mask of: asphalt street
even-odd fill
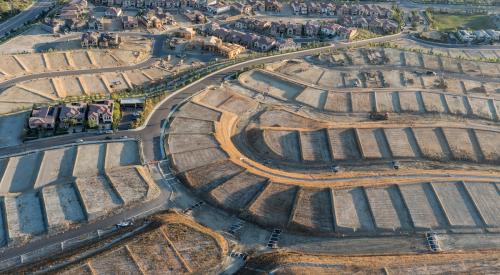
[[[221,83],[225,77],[234,73],[246,67],[274,62],[286,59],[299,58],[331,49],[365,45],[371,42],[381,42],[401,38],[400,34],[356,42],[342,43],[325,47],[259,58],[243,62],[224,68],[205,77],[169,95],[154,111],[141,130],[135,130],[124,131],[114,135],[104,135],[76,134],[43,139],[11,147],[1,148],[0,155],[20,153],[30,150],[39,150],[53,146],[74,143],[76,139],[82,138],[86,141],[102,140],[107,136],[113,136],[117,138],[124,136],[131,138],[139,138],[142,142],[145,163],[163,159],[160,140],[164,121],[174,106],[180,103],[185,99],[211,85]],[[160,182],[161,195],[152,201],[141,204],[133,208],[125,209],[121,213],[107,217],[101,220],[85,224],[73,230],[67,231],[57,235],[35,240],[24,246],[8,248],[0,255],[0,260],[8,259],[49,245],[53,245],[74,237],[108,227],[121,221],[126,218],[134,216],[152,209],[167,205],[171,194],[170,185],[174,178],[168,175],[169,179],[158,178],[158,171],[153,171],[153,176]]]
[[[172,108],[191,96],[209,86],[221,83],[225,77],[234,73],[246,67],[274,62],[286,59],[300,58],[308,55],[312,55],[330,49],[336,49],[354,46],[362,46],[372,42],[382,42],[400,38],[405,34],[395,35],[348,43],[342,43],[320,48],[259,58],[239,63],[219,70],[171,94],[157,106],[144,125],[140,130],[130,130],[111,135],[99,135],[84,133],[68,135],[39,140],[11,147],[1,148],[0,155],[20,153],[32,150],[40,150],[48,147],[73,143],[80,138],[86,141],[102,140],[109,136],[116,138],[123,136],[140,139],[142,143],[145,162],[163,159],[160,139],[162,135],[162,126]],[[57,235],[36,240],[24,246],[7,248],[0,257],[0,261],[50,245],[56,244],[67,239],[108,227],[121,221],[126,218],[134,216],[152,209],[167,205],[171,194],[170,185],[174,178],[168,175],[169,179],[158,178],[158,171],[152,171],[160,183],[161,195],[152,201],[144,203],[133,208],[125,209],[121,213],[107,217],[104,219],[83,225],[73,230],[67,231]],[[155,49],[159,49],[162,42],[161,40],[155,40]]]
[[[331,46],[272,56],[259,58],[244,62],[224,68],[201,79],[169,95],[155,110],[141,130],[137,131],[131,130],[125,131],[112,135],[99,135],[84,133],[60,136],[46,139],[43,139],[10,147],[0,148],[0,155],[4,155],[20,153],[31,150],[36,150],[44,148],[63,144],[74,143],[76,139],[82,138],[87,141],[98,140],[104,139],[108,136],[115,138],[122,136],[126,136],[141,139],[143,144],[145,159],[148,161],[162,159],[160,145],[161,127],[165,119],[174,106],[199,91],[211,85],[221,83],[226,75],[230,75],[246,67],[279,61],[285,58],[289,59],[302,57],[318,53],[328,49],[335,49],[344,48],[352,46],[361,46],[373,42],[382,42],[400,38],[404,35],[402,34],[394,35],[376,38],[368,40],[346,43],[341,43]],[[166,38],[155,39],[155,44],[154,51],[160,51],[161,40]],[[93,69],[91,70],[79,70],[91,73],[100,72],[101,69]],[[106,68],[105,70],[122,70],[119,68]],[[144,62],[133,66],[144,67]],[[145,62],[154,62],[155,57]],[[79,71],[70,71],[67,73],[71,74]],[[64,71],[55,73],[66,73]],[[34,75],[35,78],[40,75]]]
[[[16,28],[21,26],[25,23],[35,18],[44,11],[49,9],[53,4],[55,0],[35,0],[36,2],[32,6],[13,17],[6,21],[0,24],[0,37],[4,36],[8,32]]]

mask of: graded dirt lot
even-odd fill
[[[87,221],[102,217],[110,213],[120,211],[123,207],[154,198],[159,194],[158,188],[151,179],[147,170],[141,166],[141,159],[138,145],[136,141],[113,142],[81,145],[73,145],[0,159],[0,204],[5,210],[5,214],[1,217],[0,239],[9,241],[2,244],[18,244],[22,241],[38,236],[46,232],[52,234]]]
[[[129,89],[146,84],[151,81],[160,79],[170,74],[168,71],[162,70],[152,66],[149,70],[141,70],[125,71],[121,73],[86,74],[75,76],[44,78],[20,82],[0,92],[0,114],[13,112],[23,108],[31,108],[34,103],[44,103],[53,101],[62,98],[84,96],[98,94],[104,95]]]
[[[195,273],[212,274],[217,273],[218,267],[225,257],[228,250],[228,245],[223,237],[217,233],[179,214],[171,212],[153,216],[155,224],[145,231],[140,233],[97,255],[84,259],[56,272],[58,274],[71,274],[80,273],[85,270],[90,270],[95,274],[136,274],[140,273],[147,274],[191,274]]]
[[[498,149],[484,139],[498,136],[497,95],[472,94],[438,88],[438,77],[421,70],[438,70],[442,62],[427,54],[390,50],[389,54],[379,48],[344,52],[354,64],[364,64],[366,74],[356,74],[359,87],[344,88],[321,87],[321,77],[313,78],[349,65],[324,65],[329,59],[314,57],[268,64],[266,69],[251,70],[241,74],[238,79],[201,93],[180,108],[171,122],[166,139],[166,149],[170,156],[172,168],[194,192],[219,207],[266,228],[277,228],[320,236],[372,236],[405,235],[437,229],[449,233],[464,232],[485,233],[497,230],[495,213],[500,213],[497,186],[499,169],[491,164],[500,162]],[[399,70],[419,78],[425,88],[417,90],[396,85],[403,82]],[[246,104],[239,108],[226,108],[235,97]],[[400,66],[398,71],[381,69],[373,70],[370,66]],[[394,171],[390,164],[401,160],[403,168]],[[370,119],[369,112],[382,112]],[[494,200],[482,200],[481,196],[498,198]],[[190,123],[192,129],[185,130],[185,123]],[[205,173],[211,175],[206,179],[200,179]],[[387,112],[387,119],[383,119],[383,112]]]
[[[490,252],[464,253],[456,253],[433,255],[428,254],[416,255],[384,256],[377,255],[369,256],[357,256],[351,257],[315,255],[282,252],[268,253],[249,261],[237,274],[254,274],[255,270],[261,270],[261,272],[271,272],[275,274],[354,274],[439,274],[443,272],[460,273],[476,273],[480,274],[487,273],[495,273],[500,271],[499,267],[495,264],[499,261],[500,257],[499,252]]]

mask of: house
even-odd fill
[[[264,7],[265,7],[265,11],[270,12],[278,12],[278,13],[282,11],[283,7],[283,5],[277,0],[265,0]]]
[[[318,3],[314,2],[308,2],[307,5],[307,10],[308,14],[320,14],[321,12],[321,7]]]
[[[138,19],[134,16],[124,16],[123,15],[122,20],[123,29],[128,30],[134,29],[138,27]]]
[[[299,46],[290,38],[286,39],[282,39],[277,41],[275,45],[275,48],[279,51],[285,51],[294,50],[298,48]]]
[[[115,18],[121,16],[122,14],[123,13],[121,8],[117,7],[108,7],[105,12],[105,16],[111,18]]]
[[[99,38],[98,33],[94,32],[85,32],[87,33],[83,33],[81,37],[81,44],[82,48],[97,47]]]
[[[83,15],[79,12],[74,10],[69,10],[60,13],[59,18],[64,20],[66,26],[70,27],[71,28],[75,26],[81,20],[82,16]]]
[[[264,52],[270,51],[274,46],[276,44],[276,40],[272,38],[264,36],[260,36],[254,43],[254,48],[257,50]]]
[[[253,10],[251,5],[247,4],[243,4],[243,3],[236,2],[231,5],[231,8],[237,12],[238,13],[242,15],[251,15]]]
[[[119,47],[121,43],[121,38],[115,33],[101,33],[99,38],[98,43],[99,47],[104,48],[119,48]]]
[[[282,36],[285,31],[286,31],[286,27],[283,23],[279,22],[271,22],[271,24],[269,30],[269,34],[273,36]]]
[[[336,8],[335,4],[331,3],[322,3],[321,6],[321,13],[324,15],[332,16],[335,15]]]
[[[241,40],[245,34],[246,33],[244,33],[240,31],[235,30],[231,30],[228,35],[223,39],[226,41],[232,43],[240,43],[241,41]]]
[[[236,58],[240,54],[245,51],[245,48],[239,45],[231,43],[225,43],[220,39],[214,36],[204,37],[204,38],[200,39],[198,43],[200,44],[202,49],[217,53],[227,58],[231,59]]]
[[[186,6],[196,8],[202,9],[206,9],[207,7],[208,6],[213,4],[216,3],[216,0],[186,0],[185,3]]]
[[[105,100],[103,101],[89,104],[88,107],[88,113],[87,118],[90,124],[91,123],[95,123],[95,125],[107,124],[111,124],[113,121],[113,101],[111,100]]]
[[[295,1],[291,3],[291,8],[295,15],[307,15],[308,13],[308,8],[306,4],[302,2]]]
[[[286,32],[287,36],[301,36],[302,34],[302,24],[296,23],[291,23],[289,22],[286,26]]]
[[[42,128],[45,129],[54,129],[57,116],[59,111],[59,107],[47,106],[49,107],[44,107],[33,109],[30,117],[28,121],[29,128],[32,129]]]
[[[317,36],[320,30],[320,26],[318,23],[314,23],[310,21],[308,21],[304,26],[304,35],[307,36],[312,37]]]
[[[193,28],[186,27],[182,27],[175,31],[174,34],[177,38],[178,37],[190,40],[194,38],[196,34],[196,33]]]
[[[62,105],[59,117],[59,125],[62,127],[67,128],[72,125],[82,125],[84,121],[87,108],[87,103],[75,102],[77,103],[70,103]]]
[[[144,25],[147,29],[151,27],[159,29],[163,28],[164,25],[172,25],[176,24],[176,23],[172,16],[168,13],[164,12],[162,8],[158,7],[151,9],[139,18],[140,23]]]
[[[56,19],[50,18],[45,18],[43,22],[43,24],[41,24],[42,29],[43,29],[48,32],[52,33],[56,33],[60,31],[63,25],[62,22]]]
[[[246,47],[247,48],[252,48],[255,43],[259,38],[259,36],[255,34],[250,33],[246,33],[241,39],[240,44]]]
[[[324,25],[320,27],[320,33],[325,36],[332,37],[336,35],[339,31],[340,28],[342,28],[342,26],[337,24],[327,24],[329,25]]]
[[[460,30],[458,31],[457,32],[457,36],[462,42],[469,43],[475,40],[475,36],[467,31],[465,30]]]
[[[357,29],[353,28],[348,28],[341,26],[338,29],[337,34],[339,38],[344,39],[351,40],[355,38],[358,34]]]
[[[396,33],[399,27],[398,23],[392,20],[384,19],[382,29],[384,33]]]
[[[237,44],[227,43],[223,43],[219,45],[218,49],[218,53],[227,58],[232,59],[233,59],[237,57],[246,50],[245,49],[245,48]]]
[[[222,2],[217,2],[213,4],[207,6],[207,10],[209,13],[216,14],[221,14],[227,12],[231,9],[231,6],[226,4]]]
[[[360,28],[367,29],[369,26],[369,24],[366,18],[364,17],[360,17],[356,19],[355,19],[353,23],[350,25],[353,25]]]
[[[103,24],[102,19],[98,19],[93,16],[88,20],[87,24],[87,28],[90,30],[97,31],[102,31],[104,28]]]
[[[473,32],[473,33],[476,38],[476,40],[481,41],[491,41],[491,38],[487,32],[481,29]]]
[[[267,21],[254,21],[255,26],[254,24],[253,30],[259,33],[265,33],[269,30],[271,26],[271,22]]]
[[[210,24],[203,25],[202,27],[202,31],[207,34],[211,34],[211,36],[214,32],[216,30],[220,28],[220,26],[219,24],[215,22],[211,22]]]
[[[230,31],[224,28],[219,28],[213,31],[213,35],[223,40],[225,40],[225,39],[230,33]]]
[[[166,12],[161,8],[157,8],[154,10],[155,14],[154,15],[160,20],[163,25],[176,25],[177,23],[173,16],[170,13]]]
[[[75,29],[78,23],[83,19],[83,15],[88,6],[88,4],[86,0],[74,0],[62,7],[59,16],[60,19],[64,20],[66,26],[70,28],[71,29]]]
[[[264,12],[266,7],[264,1],[258,0],[251,0],[253,1],[248,1],[251,6],[252,4],[252,8],[255,12],[256,11]]]
[[[140,16],[139,20],[141,24],[145,26],[147,28],[155,28],[159,29],[163,27],[162,21],[157,17],[148,13],[148,14]]]
[[[252,19],[246,18],[240,18],[234,22],[234,27],[238,29],[247,29],[251,20]]]
[[[197,11],[187,11],[184,13],[182,14],[189,20],[194,23],[205,23],[206,21],[206,19],[202,12],[195,10]]]
[[[500,40],[500,32],[492,29],[488,29],[487,31],[486,29],[486,33],[490,36],[493,41],[496,41]]]

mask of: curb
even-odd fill
[[[141,126],[137,128],[128,131],[140,131],[144,129],[153,115],[161,105],[162,105],[173,96],[177,95],[186,89],[214,75],[219,73],[224,70],[226,70],[252,62],[263,60],[280,56],[285,57],[289,55],[293,55],[299,53],[304,53],[324,50],[337,47],[338,46],[335,44],[317,48],[309,49],[293,52],[278,54],[279,55],[266,56],[237,63],[213,72],[200,78],[197,80],[183,87],[167,96],[161,101],[157,103]],[[340,45],[347,46],[351,45],[355,46],[359,44],[363,44],[368,43],[372,40],[378,40],[386,38],[402,36],[402,33],[397,33],[397,34],[367,39],[366,40],[350,42],[346,43],[339,43]]]
[[[141,140],[137,138],[119,138],[121,139],[107,140],[86,141],[79,143],[75,143],[75,142],[59,145],[30,150],[18,153],[9,154],[0,156],[0,159],[3,159],[18,156],[30,154],[35,153],[42,151],[46,151],[51,150],[68,147],[83,145],[92,144],[98,144],[109,143],[125,141],[136,141],[137,143],[141,143]]]

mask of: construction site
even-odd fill
[[[499,138],[500,104],[497,64],[440,59],[436,64],[431,64],[432,56],[380,48],[366,48],[325,54],[267,64],[263,68],[247,70],[217,86],[210,87],[197,94],[175,112],[167,130],[165,145],[172,170],[193,195],[246,222],[272,232],[265,247],[271,250],[283,246],[282,251],[328,254],[343,240],[361,248],[339,249],[346,254],[366,252],[372,254],[474,251],[499,249],[500,215],[500,147]],[[380,265],[372,269],[360,269],[366,272],[384,272],[399,274],[419,271],[419,258],[407,265]],[[305,272],[300,266],[276,264],[272,268],[280,268],[283,274]],[[462,270],[475,270],[477,261],[467,268],[468,256],[459,256]],[[250,262],[244,272],[253,273],[263,265]],[[248,246],[246,232],[237,233],[236,239]],[[481,75],[480,82],[468,68],[472,63]],[[327,269],[327,265],[317,267],[319,272],[333,272],[338,267]],[[356,64],[361,69],[348,71],[349,64]],[[364,247],[360,242],[373,242],[374,248]],[[358,263],[353,263],[353,269],[337,270],[347,272],[356,270]],[[443,64],[454,63],[453,68],[445,68]],[[347,63],[337,61],[343,56]],[[496,251],[492,259],[499,259]]]
[[[66,146],[42,151],[30,152],[0,159],[0,208],[4,214],[0,220],[0,243],[3,247],[19,245],[36,238],[61,232],[101,218],[112,213],[121,212],[124,208],[153,199],[159,194],[158,188],[150,177],[148,170],[142,166],[140,147],[135,140]]]
[[[23,262],[23,256],[0,261],[0,269],[22,273],[91,274],[129,273],[134,274],[353,274],[385,274],[498,273],[500,258],[500,84],[498,63],[382,47],[335,50],[248,67],[223,76],[222,82],[193,89],[185,98],[162,110],[169,115],[149,123],[161,128],[161,135],[150,137],[161,150],[161,160],[145,160],[141,140],[125,137],[70,145],[0,158],[0,206],[4,214],[0,216],[2,245],[7,248],[28,242],[35,247],[34,240],[118,214],[107,237],[94,236],[90,243],[66,250],[61,247],[78,241],[55,241],[50,245],[58,253],[43,261]],[[119,216],[132,206],[137,207],[135,219],[125,219]],[[153,200],[155,215],[146,215],[142,207]]]

